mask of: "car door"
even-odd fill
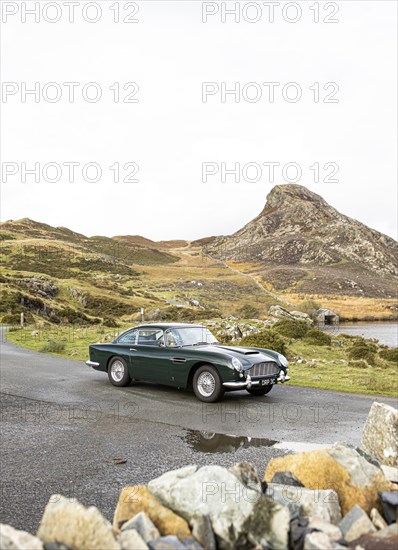
[[[131,349],[135,344],[137,340],[138,333],[138,329],[133,329],[126,332],[117,339],[116,346],[115,350],[116,354],[123,358],[127,363],[130,375],[132,376]]]
[[[163,331],[160,329],[152,329],[144,328],[138,330],[138,335],[137,342],[131,351],[131,356],[132,370],[134,378],[141,380],[151,381],[159,383],[170,384],[170,371],[169,358],[165,352],[165,348],[159,345],[163,338]]]

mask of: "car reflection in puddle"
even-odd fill
[[[195,430],[188,430],[184,438],[190,447],[199,452],[212,453],[222,453],[235,452],[241,448],[258,447],[271,447],[279,441],[262,438],[252,438],[250,437],[229,435],[218,433]]]

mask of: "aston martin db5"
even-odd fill
[[[113,386],[123,386],[140,381],[152,382],[184,389],[192,389],[199,400],[206,402],[214,402],[220,399],[225,392],[244,389],[252,395],[261,396],[268,394],[275,383],[283,383],[289,380],[287,359],[279,353],[269,349],[221,345],[206,326],[178,323],[158,323],[141,325],[130,329],[117,336],[113,342],[89,345],[89,359],[86,364],[96,370],[106,372]]]

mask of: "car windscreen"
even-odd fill
[[[179,345],[193,345],[202,343],[206,344],[217,343],[217,339],[215,337],[207,328],[203,327],[185,327],[183,328],[174,329],[178,336],[179,341]]]

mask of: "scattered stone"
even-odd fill
[[[339,541],[342,537],[342,533],[340,529],[337,525],[334,525],[329,522],[322,519],[318,517],[312,517],[309,522],[308,527],[316,530],[321,531],[327,535],[331,541]]]
[[[131,529],[135,530],[146,543],[152,540],[160,537],[160,533],[156,527],[145,512],[140,512],[122,526],[122,532]]]
[[[148,546],[139,534],[135,529],[126,529],[121,532],[118,538],[119,542],[121,545],[122,550],[148,550]]]
[[[290,485],[299,487],[303,487],[303,485],[298,479],[295,475],[288,471],[286,472],[276,472],[273,477],[272,479],[272,483],[286,485]]]
[[[100,550],[104,548],[108,550],[120,550],[120,545],[115,539],[113,534],[111,525],[104,517],[97,508],[93,506],[86,508],[77,501],[72,501],[60,495],[52,495],[45,509],[40,524],[37,535],[44,543],[61,542],[68,546],[82,550]]]
[[[341,513],[338,496],[334,490],[313,490],[302,487],[269,483],[266,494],[285,506],[288,506],[292,518],[297,515],[304,516],[317,517],[329,523],[336,524],[341,520]]]
[[[355,505],[344,517],[339,524],[339,528],[340,528],[344,538],[348,542],[350,542],[365,534],[371,533],[377,530],[367,515],[359,505]]]
[[[189,466],[163,475],[156,479],[149,482],[148,487],[164,504],[186,519],[191,521],[201,515],[209,515],[218,544],[223,549],[232,549],[242,546],[270,545],[278,549],[287,547],[289,523],[289,513],[288,509],[264,495],[245,486],[228,470],[219,466],[206,466],[199,469],[195,466]]]
[[[5,524],[0,524],[0,544],[1,550],[43,550],[43,546],[42,541],[38,538],[24,531],[15,529],[9,525]]]
[[[182,518],[167,508],[144,486],[130,486],[122,489],[117,504],[114,515],[113,524],[114,531],[118,532],[123,524],[142,511],[146,513],[159,531],[162,536],[175,535],[181,540],[183,540],[191,535],[188,523]]]
[[[374,525],[378,530],[382,530],[388,526],[387,522],[384,519],[376,508],[373,508],[370,513],[370,517],[372,522]]]
[[[202,515],[192,520],[191,527],[192,525],[192,535],[202,546],[208,550],[216,550],[216,542],[209,515]]]
[[[383,514],[388,524],[391,524],[397,522],[398,516],[398,492],[394,491],[386,491],[380,493],[380,498]]]
[[[398,467],[398,410],[391,406],[375,401],[372,405],[363,430],[361,445],[366,452],[383,464],[394,467]]]
[[[279,305],[273,305],[269,307],[268,313],[271,318],[275,318],[275,320],[284,319],[282,318],[297,320],[304,320],[309,324],[313,324],[311,317],[307,314],[302,312],[294,311],[289,312],[287,309]]]
[[[372,508],[379,506],[379,491],[387,491],[396,489],[396,487],[386,479],[381,468],[371,463],[355,449],[351,446],[336,442],[331,448],[290,455],[271,460],[268,465],[264,477],[265,481],[269,482],[277,471],[291,471],[305,487],[312,489],[324,489],[333,488],[338,494],[343,516],[357,503],[369,514]]]
[[[242,484],[243,485],[255,491],[261,492],[261,482],[259,478],[256,470],[251,464],[247,463],[239,463],[228,469],[228,471],[235,475]]]
[[[328,536],[323,532],[314,531],[306,534],[304,541],[304,550],[332,550],[333,546]]]

